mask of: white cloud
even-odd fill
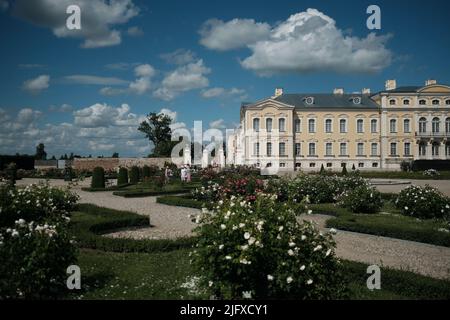
[[[128,81],[123,80],[115,77],[105,77],[90,75],[71,75],[69,76],[65,76],[64,78],[67,82],[71,83],[89,85],[121,85],[128,84]]]
[[[38,93],[48,88],[49,86],[50,76],[48,75],[41,75],[36,78],[28,80],[26,80],[23,84],[23,89],[31,93]]]
[[[236,88],[232,88],[228,90],[224,88],[219,87],[215,87],[202,91],[201,94],[202,97],[207,99],[214,98],[224,98],[228,97],[239,96],[241,99],[246,97],[246,91],[243,89]]]
[[[82,48],[96,48],[116,45],[121,43],[121,32],[115,28],[126,23],[139,14],[140,10],[131,0],[116,0],[112,1],[96,0],[17,0],[13,7],[13,14],[36,25],[51,29],[55,36],[62,38],[68,37],[85,39],[81,46]],[[80,30],[69,30],[66,26],[66,7],[74,4],[80,7],[82,15]]]
[[[88,146],[92,151],[110,151],[114,149],[115,147],[115,145],[111,143],[111,144],[100,143],[96,141],[89,141]]]
[[[246,20],[235,19],[226,23],[220,21],[212,24],[207,33],[203,33],[202,44],[211,49],[224,50],[241,47],[248,47],[252,54],[241,61],[241,65],[246,69],[251,70],[262,76],[268,76],[280,73],[299,73],[322,72],[355,73],[373,73],[378,72],[390,65],[392,58],[392,52],[385,47],[390,36],[377,35],[373,33],[368,34],[365,38],[361,38],[347,35],[336,26],[336,22],[330,17],[315,9],[307,9],[309,10],[292,15],[286,20],[270,28],[270,33],[253,40],[229,42],[225,40],[233,34],[241,34],[240,27],[246,35],[250,25],[257,25]]]
[[[218,129],[222,129],[226,128],[225,123],[224,125],[224,121],[223,119],[219,119],[214,121],[213,121],[209,123],[210,128]]]
[[[196,57],[195,53],[189,50],[183,49],[178,49],[174,51],[169,53],[161,54],[160,57],[168,63],[173,64],[180,65],[184,65],[193,62],[196,58]]]
[[[136,114],[130,113],[130,108],[128,104],[123,104],[117,108],[112,107],[105,104],[97,103],[91,106],[74,112],[74,124],[80,127],[87,128],[94,128],[114,126],[124,126],[137,125],[139,120]]]
[[[27,125],[38,119],[42,114],[42,112],[33,110],[34,109],[29,108],[25,108],[20,110],[17,116],[17,122],[21,124]]]
[[[270,35],[270,25],[266,23],[258,23],[251,19],[236,19],[226,22],[216,19],[210,19],[204,23],[199,32],[201,36],[200,44],[210,49],[222,51],[239,48],[266,38]]]
[[[142,29],[138,27],[135,26],[133,27],[128,28],[127,33],[130,36],[135,37],[139,37],[144,35],[144,33]]]
[[[138,77],[152,77],[154,76],[156,72],[154,68],[151,65],[147,64],[144,64],[137,66],[134,71],[135,71],[135,75]]]
[[[106,87],[102,88],[99,92],[103,95],[108,96],[118,95],[128,93],[132,93],[140,95],[145,93],[149,91],[152,87],[151,79],[156,73],[155,69],[151,65],[147,64],[143,64],[135,67],[134,72],[137,78],[133,81],[129,83],[128,88],[116,88]]]
[[[173,111],[167,108],[162,108],[158,114],[163,114],[168,116],[173,120],[171,121],[175,122],[177,118],[177,112],[175,111]]]
[[[151,89],[151,82],[149,77],[142,77],[137,79],[134,82],[130,83],[129,87],[130,91],[135,93],[138,94],[143,94]]]
[[[184,92],[196,89],[200,89],[209,86],[209,79],[204,76],[208,74],[212,71],[204,65],[203,60],[200,59],[194,63],[190,63],[184,66],[181,66],[170,72],[165,76],[161,84],[161,87],[154,92],[154,96],[163,100],[172,100],[181,93]]]

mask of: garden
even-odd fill
[[[410,187],[398,194],[381,194],[357,173],[343,177],[324,175],[301,175],[295,178],[264,177],[249,169],[217,171],[210,168],[200,171],[188,185],[169,181],[161,186],[171,186],[180,195],[164,194],[156,199],[159,203],[202,209],[191,219],[197,224],[191,237],[172,239],[148,239],[116,238],[105,235],[115,230],[140,227],[152,227],[150,218],[132,212],[115,210],[77,202],[78,197],[73,190],[56,188],[43,184],[22,187],[9,184],[0,187],[0,260],[0,299],[211,299],[347,299],[450,299],[450,282],[381,266],[384,280],[382,290],[367,290],[366,264],[340,259],[336,254],[336,246],[332,232],[320,232],[314,224],[302,220],[299,216],[318,213],[328,215],[327,227],[449,246],[450,199],[431,187]],[[157,184],[158,172],[148,175],[139,169],[133,173],[121,169],[118,174],[120,191],[139,190],[170,191]],[[66,286],[68,265],[78,265],[82,271],[82,289],[70,291]],[[96,168],[93,173],[91,191],[106,189],[104,172]]]

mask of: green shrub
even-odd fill
[[[151,173],[150,172],[150,167],[146,165],[144,165],[144,167],[142,169],[142,177],[144,181],[145,179],[150,177]]]
[[[341,174],[345,176],[346,175],[348,174],[347,170],[346,165],[344,165],[342,166],[342,170]]]
[[[259,299],[272,298],[319,299],[342,298],[347,290],[341,276],[339,265],[334,253],[334,242],[329,234],[322,234],[309,222],[300,223],[291,207],[275,201],[276,196],[258,195],[253,204],[240,197],[220,203],[212,212],[205,210],[196,220],[200,225],[195,231],[199,235],[197,247],[193,257],[194,264],[203,276],[204,284],[208,283],[212,290],[218,298],[237,299],[248,297]]]
[[[418,186],[410,186],[402,190],[399,194],[395,202],[396,207],[401,210],[402,214],[419,218],[427,219],[438,218],[450,219],[450,199],[434,188],[428,185],[424,187]]]
[[[95,167],[93,171],[93,173],[91,183],[91,188],[105,188],[105,173],[103,168],[101,167]]]
[[[201,209],[203,206],[203,202],[194,199],[189,196],[172,196],[169,195],[165,196],[157,197],[156,202],[159,203],[175,206],[187,207]]]
[[[368,185],[362,185],[351,190],[344,192],[339,198],[339,204],[344,207],[355,213],[374,213],[379,212],[382,206],[382,201],[380,192],[374,188]]]
[[[119,167],[118,179],[117,184],[118,186],[128,184],[128,169],[123,167],[121,167],[120,169]]]
[[[132,168],[131,166],[129,177],[131,185],[132,184],[137,184],[139,182],[140,176],[139,168],[137,166],[133,166]]]

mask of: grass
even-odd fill
[[[195,271],[189,262],[189,250],[184,249],[167,252],[147,253],[117,253],[94,250],[81,250],[78,264],[83,272],[82,280],[84,291],[70,296],[70,298],[95,299],[206,299],[210,296],[203,290],[190,290],[183,285],[195,275]],[[343,261],[342,265],[350,290],[350,299],[450,299],[450,282],[431,278],[404,271],[381,268],[381,290],[367,290],[366,282],[369,275],[366,273],[367,265],[362,263]]]
[[[156,201],[158,203],[175,206],[185,207],[201,209],[203,206],[203,202],[194,199],[189,195],[185,195],[177,196],[165,195],[167,196],[162,196],[157,198]]]
[[[169,194],[185,193],[189,192],[193,189],[198,187],[200,185],[197,183],[183,183],[175,181],[165,185],[161,188],[156,187],[153,183],[149,182],[143,182],[136,185],[127,186],[122,190],[113,192],[114,195],[125,197],[140,197],[155,196]]]

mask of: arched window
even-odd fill
[[[376,133],[377,131],[377,119],[372,119],[371,122],[371,131],[372,133]]]
[[[311,133],[315,133],[316,129],[315,128],[315,119],[309,119],[308,122],[308,131]]]
[[[253,130],[257,132],[259,131],[260,121],[260,119],[258,118],[254,118],[253,121]]]
[[[434,133],[438,133],[440,130],[440,122],[439,118],[436,117],[432,119],[432,132]]]
[[[346,119],[340,119],[340,132],[342,133],[346,133],[347,131],[347,123]]]
[[[448,100],[446,100],[445,103],[446,105],[450,105],[450,99]]]
[[[357,133],[363,133],[364,131],[364,124],[363,119],[358,119],[357,122]]]
[[[391,105],[395,105],[396,103],[395,99],[391,99],[390,101],[389,99],[389,104]]]
[[[267,132],[271,132],[272,130],[272,125],[273,121],[272,118],[267,118],[266,121],[266,130]]]
[[[419,132],[421,133],[425,133],[427,130],[427,121],[425,117],[421,117],[419,120]]]
[[[426,105],[426,100],[422,99],[420,100],[419,101],[419,105]]]
[[[440,103],[438,99],[434,99],[433,101],[432,99],[432,105],[439,105]]]
[[[326,119],[325,122],[325,132],[327,133],[331,133],[332,131],[332,120],[330,119]]]
[[[284,118],[280,118],[279,121],[279,131],[282,132],[286,131],[285,126],[285,120]]]
[[[397,127],[397,121],[395,119],[391,119],[390,122],[390,132],[393,133],[397,132],[396,125]]]
[[[410,100],[409,99],[405,99],[404,101],[403,99],[403,105],[409,105],[410,104]]]
[[[432,156],[439,156],[439,151],[440,143],[438,143],[434,142],[432,145]]]
[[[427,144],[424,142],[420,142],[419,145],[419,156],[426,156],[427,148]]]
[[[295,132],[297,133],[301,132],[301,120],[299,119],[295,119]]]
[[[410,128],[410,120],[408,119],[404,119],[403,128],[405,133],[409,133],[411,129]]]
[[[450,118],[446,118],[445,123],[445,129],[446,133],[450,133]]]

